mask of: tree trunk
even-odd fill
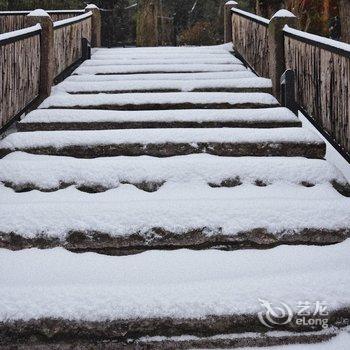
[[[138,2],[137,27],[137,46],[158,46],[158,14],[159,10],[158,1],[154,0],[142,0]]]
[[[350,43],[350,1],[348,0],[339,0],[339,10],[341,25],[341,40],[345,42]]]

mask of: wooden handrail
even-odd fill
[[[14,31],[2,34],[0,34],[0,46],[7,45],[36,35],[40,35],[42,31],[40,24],[37,24],[37,25],[27,28]]]
[[[49,11],[45,11],[49,14],[82,14],[86,11],[82,10],[47,10]],[[0,16],[9,16],[14,15],[12,16],[21,15],[28,15],[31,11],[27,10],[29,11],[0,11]]]
[[[235,14],[253,21],[257,23],[266,27],[269,25],[270,22],[271,21],[263,17],[250,13],[246,11],[241,10],[236,8],[232,8],[231,11]]]
[[[350,57],[350,44],[345,43],[331,39],[308,33],[292,28],[285,26],[283,30],[284,35],[291,38],[323,49],[332,52],[346,57]]]
[[[66,19],[54,22],[54,30],[68,26],[73,24],[78,23],[92,17],[92,12],[86,12],[88,13],[84,13],[81,15]]]

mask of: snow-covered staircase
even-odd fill
[[[325,159],[326,145],[314,132],[302,126],[299,119],[272,96],[270,80],[257,77],[227,50],[227,46],[185,48],[99,49],[67,79],[54,88],[53,94],[35,111],[26,116],[18,125],[19,132],[11,134],[0,142],[0,248],[0,337],[0,345],[22,343],[30,337],[29,348],[35,344],[96,342],[100,346],[118,346],[146,348],[237,347],[309,342],[327,339],[338,333],[336,329],[325,330],[319,325],[297,325],[293,322],[277,324],[272,331],[259,320],[259,299],[287,303],[294,310],[300,300],[329,302],[329,325],[345,326],[340,320],[350,316],[350,297],[345,293],[350,287],[350,260],[348,239],[350,231],[350,187],[342,174]]]

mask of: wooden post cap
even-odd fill
[[[49,96],[51,92],[51,88],[53,84],[54,78],[55,65],[54,52],[54,31],[53,22],[49,14],[45,11],[41,9],[37,9],[27,14],[27,19],[30,25],[33,25],[39,23],[42,29],[41,37],[40,60],[40,73],[39,96],[41,100],[42,100]]]
[[[273,85],[273,91],[276,97],[280,97],[280,79],[286,68],[285,65],[285,60],[284,39],[283,28],[287,25],[291,27],[297,28],[299,21],[297,17],[291,12],[286,10],[278,10],[272,17],[269,24],[268,29],[269,51],[269,63],[270,77],[272,81]]]
[[[102,26],[101,17],[101,13],[99,7],[94,4],[88,4],[85,8],[85,12],[92,12],[92,18],[91,39],[91,43],[92,47],[101,47],[101,24]]]
[[[235,1],[230,0],[230,1],[225,2],[224,7],[224,42],[227,43],[232,41],[232,16],[231,9],[237,7],[238,5],[239,4]]]

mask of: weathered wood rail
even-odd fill
[[[16,35],[12,35],[4,36],[0,41],[0,71],[2,78],[0,84],[0,127],[2,127],[10,121],[12,117],[20,113],[37,98],[39,94],[41,50],[40,49],[41,44],[40,39],[42,31],[41,26],[37,25],[26,29],[18,31]]]
[[[91,42],[91,24],[92,11],[79,16],[71,18],[67,20],[58,21],[54,23],[54,60],[55,58],[54,73],[55,77],[62,73],[66,69],[80,59],[83,55],[82,40],[83,38],[87,39]]]
[[[278,11],[270,20],[236,8],[238,3],[230,1],[225,4],[226,11],[225,26],[225,42],[232,41],[236,51],[257,74],[272,78],[275,96],[280,97],[280,79],[283,72],[289,68],[295,72],[295,94],[297,98],[297,105],[344,156],[350,162],[350,45],[297,30],[298,24],[297,18],[291,13],[287,11]]]
[[[304,32],[286,27],[283,32],[285,37],[286,67],[297,72],[296,77],[296,88],[297,98],[300,105],[306,112],[314,118],[318,125],[336,140],[348,152],[350,152],[350,45],[335,42],[332,40],[321,38],[315,35],[305,34]]]
[[[27,16],[32,11],[0,11],[0,34],[22,29],[28,27],[28,23]],[[83,14],[84,14],[84,10],[55,10],[51,11],[47,11],[51,18],[53,22],[63,20]]]
[[[233,8],[232,13],[232,31],[233,41],[235,44],[235,49],[249,64],[260,76],[269,77],[269,67],[268,60],[266,60],[269,51],[268,32],[269,20],[262,17],[253,15],[241,10]]]
[[[4,129],[23,114],[44,99],[50,92],[53,80],[72,66],[80,62],[86,53],[83,46],[83,38],[86,42],[90,42],[98,47],[100,43],[100,24],[98,8],[91,6],[84,10],[70,11],[51,11],[52,17],[47,14],[41,17],[32,12],[12,12],[6,17],[4,12],[0,16],[2,23],[27,28],[18,30],[0,35],[0,73],[2,77],[0,85],[0,129]],[[58,21],[53,21],[54,18],[62,18]],[[36,23],[40,23],[30,27],[27,26]]]

